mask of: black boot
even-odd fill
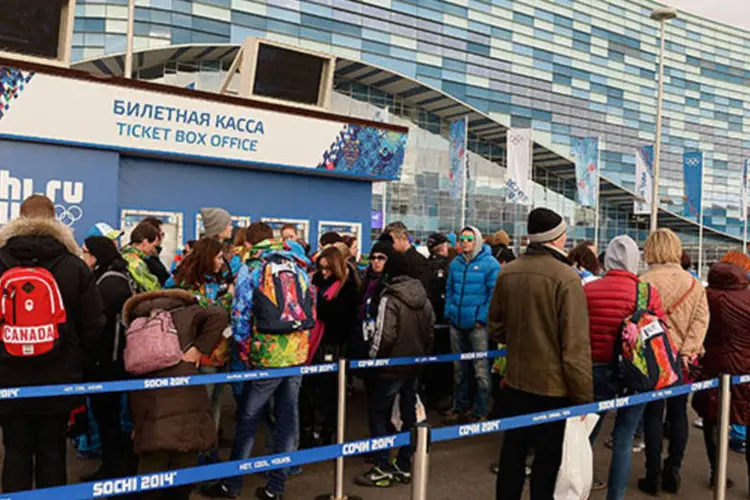
[[[638,480],[638,488],[643,492],[653,496],[660,496],[660,491],[661,487],[660,482],[658,477],[648,476],[644,478]]]
[[[679,470],[675,468],[668,467],[664,469],[663,473],[662,482],[662,490],[668,493],[675,494],[679,493],[681,486],[681,478]]]

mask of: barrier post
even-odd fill
[[[341,446],[345,441],[346,408],[347,386],[347,377],[348,363],[346,359],[342,358],[338,360],[338,397],[337,422],[336,443]],[[344,495],[344,457],[340,456],[335,460],[334,483],[334,488],[333,495],[324,494],[316,497],[316,500],[361,500],[360,497]]]
[[[427,500],[427,487],[429,475],[429,455],[431,440],[431,429],[427,423],[422,423],[414,428],[412,432],[412,443],[416,443],[413,461],[412,493],[411,500]]]
[[[714,500],[725,500],[726,496],[728,455],[729,445],[729,435],[731,404],[731,375],[723,374],[720,379],[720,406],[719,410],[720,420],[718,430],[718,447],[717,468],[715,478],[715,485]]]

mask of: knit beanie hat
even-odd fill
[[[432,233],[428,238],[427,242],[427,246],[430,251],[435,247],[442,244],[450,242],[447,237],[441,233]]]
[[[566,232],[567,227],[562,217],[554,211],[544,208],[536,208],[529,213],[528,220],[528,227],[529,239],[531,243],[547,243],[556,240]]]
[[[89,253],[95,257],[97,261],[97,266],[106,269],[110,267],[113,262],[121,258],[120,254],[113,240],[104,236],[91,236],[85,239],[84,243]]]
[[[388,259],[385,266],[384,271],[388,279],[392,280],[399,277],[409,275],[409,264],[405,254],[398,252],[393,252]]]
[[[389,258],[394,252],[392,243],[385,241],[377,241],[373,246],[370,252],[370,256],[377,253],[382,254]]]
[[[202,208],[200,212],[203,221],[205,234],[206,237],[215,237],[222,233],[232,222],[230,214],[226,210],[219,208]]]
[[[637,244],[633,239],[626,235],[622,235],[613,239],[608,246],[605,255],[605,268],[607,271],[612,270],[624,270],[636,275],[638,270],[640,258],[640,253]]]

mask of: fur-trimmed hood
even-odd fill
[[[187,291],[179,289],[170,289],[138,294],[130,298],[123,307],[123,321],[125,325],[129,325],[135,318],[146,316],[153,310],[159,309],[167,311],[180,307],[190,306],[198,303],[195,295]]]
[[[71,229],[55,219],[40,218],[18,217],[10,222],[0,229],[0,248],[5,247],[9,240],[15,237],[49,237],[53,238],[65,247],[67,251],[76,256],[81,257],[82,253],[81,249],[75,240]]]

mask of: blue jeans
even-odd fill
[[[632,460],[634,437],[642,418],[645,407],[645,404],[618,409],[612,436],[613,440],[612,456],[609,473],[607,500],[622,500],[625,496]],[[617,391],[614,379],[614,372],[611,365],[595,364],[593,369],[595,399],[599,401],[611,399],[617,397]],[[591,436],[592,445],[600,429],[604,414],[600,420]]]
[[[470,394],[471,390],[470,378],[472,366],[476,383],[476,390],[473,407],[473,415],[480,418],[487,417],[489,413],[489,397],[491,388],[490,365],[488,358],[471,361],[462,361],[454,362],[454,398],[453,409],[463,414],[471,408]],[[457,329],[451,325],[450,330],[452,353],[483,352],[488,350],[489,343],[487,330],[483,327],[467,330]]]
[[[250,457],[254,444],[259,424],[264,419],[266,410],[273,398],[275,425],[273,433],[273,454],[295,451],[297,446],[299,430],[298,423],[298,400],[302,376],[284,378],[249,382],[245,383],[241,400],[242,406],[238,411],[236,431],[230,461],[243,460]],[[284,468],[268,472],[267,490],[273,494],[282,494],[289,475],[289,468]],[[235,476],[224,480],[225,486],[235,494],[241,493],[243,476]]]

